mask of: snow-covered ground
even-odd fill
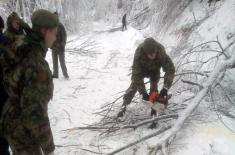
[[[56,155],[80,155],[97,154],[91,151],[107,153],[128,143],[136,140],[150,133],[154,132],[154,130],[150,130],[145,127],[134,130],[128,130],[120,131],[117,135],[106,138],[100,137],[98,132],[86,130],[63,130],[75,127],[88,125],[99,121],[101,117],[94,114],[101,106],[114,100],[124,92],[128,87],[130,83],[130,79],[131,67],[135,50],[138,44],[142,42],[144,38],[141,33],[130,27],[126,32],[116,31],[112,32],[106,31],[109,27],[98,23],[94,23],[95,27],[94,31],[85,36],[81,37],[75,35],[70,38],[71,42],[68,43],[66,49],[73,49],[77,47],[87,39],[94,43],[95,49],[87,53],[83,54],[74,52],[66,52],[66,59],[68,71],[70,76],[69,80],[64,79],[60,71],[60,78],[53,81],[55,86],[53,99],[50,103],[49,108],[49,114],[54,136],[55,142],[57,146],[56,151]],[[208,123],[195,125],[191,125],[183,129],[177,136],[178,137],[172,145],[171,152],[172,155],[234,155],[235,151],[235,134],[229,131],[222,125],[218,122]],[[156,137],[137,145],[126,151],[119,153],[125,155],[133,154],[144,155],[148,153],[148,146],[153,145],[158,138]],[[51,52],[48,52],[47,59],[52,69]],[[142,149],[135,149],[140,145]]]

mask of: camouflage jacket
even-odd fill
[[[48,153],[53,151],[55,147],[53,142],[53,138],[51,130],[48,116],[47,111],[48,101],[52,98],[53,92],[53,86],[52,75],[48,64],[44,58],[45,54],[47,50],[41,35],[35,32],[30,34],[25,37],[23,45],[17,48],[15,59],[11,60],[14,62],[10,64],[10,66],[6,64],[4,70],[4,85],[9,96],[9,98],[3,110],[3,116],[4,135],[13,141],[18,146],[22,145],[26,146],[30,143],[38,143],[41,147],[44,153]],[[4,55],[7,60],[8,55]]]
[[[144,77],[149,77],[159,81],[160,77],[160,69],[162,68],[165,73],[164,78],[164,87],[169,88],[170,88],[173,81],[174,76],[175,72],[174,64],[170,58],[166,53],[164,48],[159,42],[155,45],[157,46],[159,50],[158,49],[156,57],[154,60],[150,60],[144,52],[143,49],[143,44],[139,45],[135,52],[133,65],[132,68],[132,82],[136,85],[138,90],[141,94],[146,92],[146,89],[144,83]]]
[[[7,28],[5,32],[4,33],[5,36],[9,38],[12,43],[18,40],[23,38],[24,36],[24,34],[23,29],[19,31],[16,31],[11,28]]]
[[[66,43],[67,39],[67,36],[65,28],[62,23],[59,23],[57,30],[57,33],[56,40],[53,45],[52,49],[55,50],[63,48],[65,48]]]

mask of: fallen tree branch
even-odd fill
[[[203,88],[203,86],[197,83],[190,81],[188,81],[181,79],[182,82],[188,84],[196,86],[200,87],[198,88],[201,89]]]
[[[221,73],[222,72],[227,69],[230,68],[235,65],[235,54],[233,54],[233,56],[229,59],[225,61],[224,61],[219,65],[218,65],[205,82],[204,86],[203,84],[203,89],[199,91],[199,92],[192,101],[190,105],[183,111],[182,112],[179,117],[174,126],[171,129],[169,125],[167,128],[168,129],[169,129],[158,141],[152,148],[154,148],[152,155],[156,155],[154,153],[159,147],[160,146],[169,140],[172,136],[176,135],[179,130],[180,130],[187,119],[190,115],[197,107],[203,99],[207,94],[211,87],[217,79]],[[146,140],[155,136],[159,134],[159,132],[161,133],[165,131],[166,129],[163,131],[161,130],[155,133],[149,135],[139,140],[127,145],[108,154],[108,155],[112,155],[117,153],[130,147],[144,140]]]
[[[207,94],[211,87],[214,83],[215,81],[223,71],[227,69],[232,67],[235,63],[235,54],[233,54],[233,56],[229,59],[225,61],[224,61],[219,65],[218,65],[205,82],[204,87],[195,97],[191,103],[180,115],[174,126],[170,129],[169,129],[165,135],[163,135],[153,147],[156,149],[161,144],[162,144],[168,140],[180,130],[190,114],[195,110],[202,100]]]
[[[66,147],[76,147],[76,149],[88,152],[95,154],[104,154],[100,152],[96,152],[88,149],[80,148],[78,148],[78,145],[54,145],[57,147],[61,147],[59,148]]]
[[[129,144],[122,147],[107,154],[108,155],[113,155],[118,153],[126,149],[139,143],[146,140],[156,136],[164,132],[169,129],[170,129],[171,126],[169,125],[161,129],[156,132],[154,132],[154,133],[144,137],[140,139]]]
[[[227,129],[233,133],[235,133],[235,131],[226,124],[223,120],[217,109],[216,105],[214,104],[213,103],[214,108],[214,109],[219,120]],[[214,99],[214,97],[213,92],[210,88],[210,95],[212,102],[216,101]]]
[[[101,126],[93,126],[81,127],[77,127],[69,129],[61,130],[64,131],[79,130],[102,130],[111,129],[111,128],[115,130],[122,129],[129,129],[127,128],[135,129],[146,124],[161,120],[172,118],[178,118],[178,114],[173,114],[169,115],[165,115],[157,117],[153,119],[149,119],[135,124],[130,125],[118,126],[109,127]]]
[[[226,91],[225,89],[220,82],[218,82],[218,86],[222,89],[226,97],[230,103],[230,104],[235,105],[234,101],[233,101]]]

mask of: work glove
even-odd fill
[[[150,93],[149,97],[149,101],[154,102],[156,101],[158,96],[158,92],[156,91],[154,91]]]
[[[149,95],[147,93],[143,93],[142,95],[142,99],[146,101],[150,100],[149,99]]]
[[[166,97],[168,94],[168,89],[164,87],[160,92],[159,96],[162,97]]]

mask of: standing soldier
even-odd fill
[[[46,10],[41,9],[34,12],[31,18],[32,24],[32,32],[26,35],[24,42],[21,46],[17,48],[16,53],[17,58],[14,64],[9,66],[4,73],[4,85],[9,96],[3,110],[2,127],[2,132],[7,139],[13,152],[13,155],[53,155],[55,147],[52,133],[48,116],[48,103],[53,95],[53,84],[52,75],[48,64],[44,58],[48,48],[52,47],[53,43],[56,39],[57,28],[59,21],[56,15]]]
[[[65,47],[67,39],[67,36],[66,31],[62,23],[59,22],[58,28],[57,31],[57,36],[56,40],[53,45],[52,49],[53,67],[53,78],[57,78],[59,77],[58,68],[58,58],[59,58],[62,71],[65,78],[68,79],[69,77],[67,72],[67,68],[65,62]],[[58,13],[56,12],[55,13],[58,17]]]
[[[125,28],[126,31],[127,29],[126,23],[127,25],[126,18],[126,14],[124,14],[124,16],[122,18],[122,30],[123,32]]]
[[[8,97],[8,96],[4,88],[3,83],[3,67],[1,66],[2,62],[1,57],[0,60],[0,117],[1,119],[2,111],[3,107]],[[3,35],[2,30],[3,32],[4,26],[4,22],[1,16],[0,17],[0,56],[2,55],[4,48],[4,47],[9,41],[9,39]],[[2,137],[0,137],[0,155],[10,155],[9,150],[9,145],[6,139]]]
[[[135,52],[134,60],[132,68],[132,81],[130,86],[127,90],[123,98],[123,103],[122,108],[118,114],[118,117],[123,117],[124,114],[126,110],[126,106],[130,104],[134,96],[137,91],[142,95],[143,100],[149,100],[149,95],[150,93],[150,96],[153,92],[158,92],[158,85],[157,87],[160,77],[160,69],[162,68],[165,73],[164,78],[164,86],[162,90],[160,92],[159,96],[164,97],[168,96],[167,95],[168,89],[171,87],[173,80],[175,72],[175,69],[172,61],[168,55],[167,55],[163,46],[152,38],[146,38],[143,43],[139,45]],[[146,87],[145,89],[144,78],[150,78],[150,92],[149,94],[147,92]],[[152,115],[153,115],[157,112],[152,109],[151,114]]]

